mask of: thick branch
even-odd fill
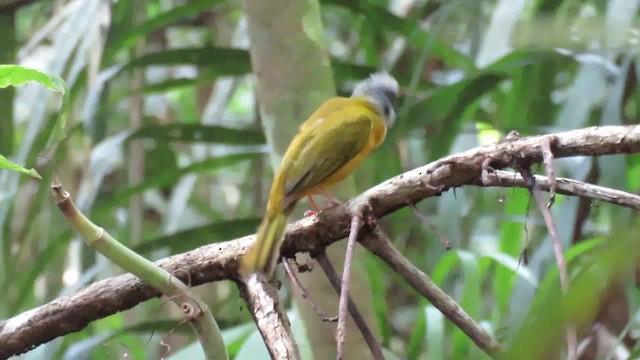
[[[620,126],[594,127],[549,135],[518,139],[473,149],[453,155],[397,176],[374,187],[357,197],[318,216],[303,219],[289,226],[281,252],[283,256],[291,257],[299,252],[321,253],[328,245],[347,236],[352,212],[359,209],[365,216],[381,218],[411,203],[415,203],[425,198],[438,195],[449,188],[461,186],[481,176],[483,162],[495,169],[500,169],[522,161],[533,163],[542,162],[541,143],[551,143],[554,157],[587,156],[640,152],[640,126]],[[47,304],[0,323],[0,358],[21,353],[64,334],[81,330],[90,322],[130,308],[147,299],[159,296],[158,292],[145,285],[132,275],[122,275],[95,283],[72,295],[59,298]],[[237,240],[213,244],[161,260],[156,263],[187,282],[186,273],[190,274],[193,285],[237,277],[237,260],[246,250],[253,236],[248,236]]]

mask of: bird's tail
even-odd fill
[[[275,268],[280,252],[280,247],[284,239],[284,231],[286,224],[287,217],[291,212],[293,205],[284,210],[268,211],[259,227],[256,235],[256,239],[247,252],[240,260],[240,264],[239,271],[242,276],[247,276],[253,273],[260,272],[264,272],[270,276]]]

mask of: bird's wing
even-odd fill
[[[352,117],[337,116],[329,117],[336,120],[330,121],[315,120],[313,124],[307,127],[298,140],[299,150],[292,154],[289,159],[291,167],[288,169],[285,184],[285,194],[289,196],[302,193],[311,188],[320,184],[344,165],[360,153],[368,141],[372,127],[371,113],[367,113]]]

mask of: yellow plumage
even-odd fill
[[[265,215],[256,235],[256,241],[240,261],[240,274],[247,275],[259,270],[271,274],[277,262],[287,217],[301,198],[326,192],[331,187],[350,175],[369,154],[384,141],[388,125],[393,122],[395,116],[391,102],[397,94],[398,86],[394,79],[386,74],[377,74],[358,85],[351,98],[333,98],[323,103],[300,127],[299,131],[290,144],[276,173],[270,193]]]

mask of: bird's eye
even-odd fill
[[[384,104],[383,108],[384,114],[385,116],[389,116],[390,114],[390,105],[388,104]]]

